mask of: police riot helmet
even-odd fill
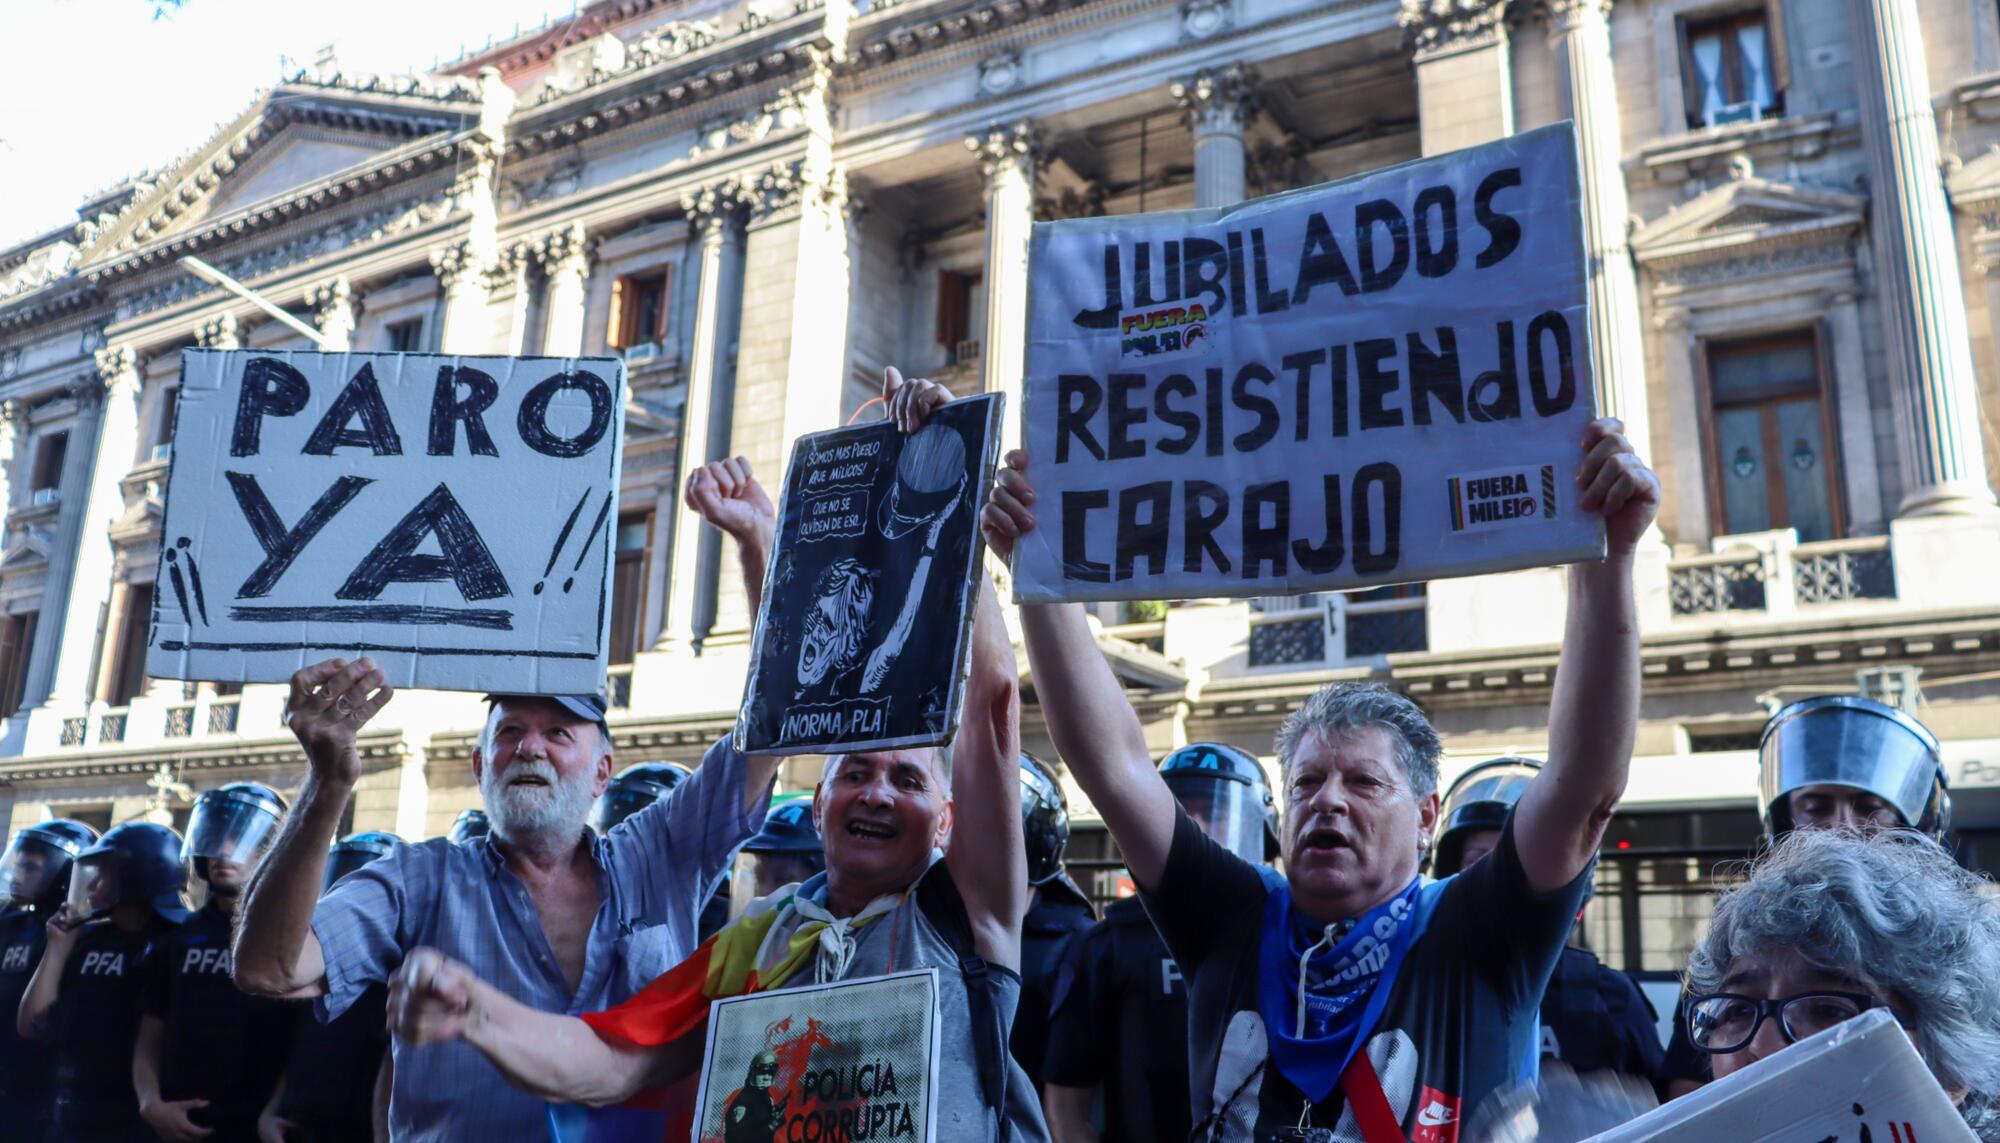
[[[322,890],[329,890],[340,879],[369,863],[387,855],[403,842],[396,834],[380,831],[356,832],[334,842],[330,847]]]
[[[144,905],[165,920],[178,923],[190,914],[184,895],[186,880],[182,837],[170,828],[147,822],[136,822],[111,828],[92,846],[79,853],[73,862],[68,900],[72,913],[83,920],[98,916],[121,904]]]
[[[741,915],[756,898],[767,896],[787,885],[799,883],[826,869],[821,839],[813,820],[811,798],[800,793],[774,798],[761,829],[742,845],[723,888],[729,895],[728,915],[732,919]]]
[[[1030,885],[1040,886],[1061,878],[1064,872],[1063,858],[1070,831],[1066,797],[1059,781],[1040,760],[1024,752],[1020,761],[1021,805]]]
[[[1782,708],[1766,723],[1759,744],[1760,805],[1767,834],[1775,839],[1794,827],[1788,796],[1804,787],[1822,785],[1846,787],[1878,796],[1895,809],[1903,825],[1942,839],[1949,825],[1950,797],[1938,740],[1925,726],[1904,711],[1860,695],[1832,695],[1805,699]]]
[[[56,819],[22,828],[14,833],[0,861],[0,884],[16,905],[50,911],[60,903],[68,885],[72,862],[82,851],[96,842],[98,835],[90,826],[68,819]]]
[[[455,844],[464,844],[478,838],[486,836],[490,831],[489,819],[483,810],[476,808],[468,808],[459,814],[447,834],[448,839]]]
[[[1218,743],[1192,743],[1171,753],[1160,763],[1160,774],[1178,801],[1219,843],[1254,864],[1265,862],[1279,853],[1277,819],[1272,792],[1265,771],[1256,758],[1234,746]]]
[[[274,838],[288,808],[286,800],[272,788],[261,783],[241,781],[204,791],[197,796],[189,820],[183,856],[193,865],[198,876],[206,877],[205,861],[211,859],[237,864],[249,864],[264,846]]]
[[[811,800],[800,797],[792,797],[771,806],[759,831],[742,844],[742,851],[755,854],[823,854],[823,848],[819,833],[813,822]]]
[[[1443,879],[1462,870],[1465,840],[1475,833],[1500,830],[1512,809],[1540,769],[1540,763],[1523,757],[1500,757],[1475,765],[1457,778],[1446,791],[1438,817],[1439,827],[1431,853],[1431,875]]]
[[[692,775],[690,769],[675,762],[644,762],[629,766],[619,772],[593,804],[589,817],[589,826],[600,834],[607,833],[633,814],[656,802]]]

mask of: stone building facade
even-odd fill
[[[750,623],[725,542],[700,532],[674,494],[685,460],[742,454],[772,483],[795,437],[854,416],[889,363],[967,391],[1016,388],[1023,355],[1028,229],[1038,219],[1222,205],[1573,119],[1581,146],[1600,399],[1645,443],[1670,497],[1643,567],[1646,696],[1632,791],[1608,842],[1588,938],[1620,964],[1668,969],[1700,928],[1717,861],[1742,854],[1754,829],[1754,734],[1773,702],[1859,686],[1913,706],[1944,738],[1967,861],[2000,867],[2000,532],[1991,478],[2000,440],[2000,5],[1972,0],[607,0],[422,77],[352,75],[329,56],[266,93],[192,152],[80,203],[78,222],[0,253],[0,824],[65,813],[101,824],[184,813],[189,792],[242,777],[295,786],[303,764],[280,722],[282,688],[152,680],[142,673],[180,354],[189,345],[302,348],[306,338],[183,268],[188,254],[220,267],[342,348],[624,355],[633,382],[617,548],[612,718],[621,760],[694,759],[738,705]],[[1331,597],[1100,606],[1101,639],[1159,748],[1223,738],[1267,755],[1283,714],[1330,679],[1381,678],[1418,698],[1447,734],[1451,772],[1492,754],[1539,752],[1562,615],[1561,573],[1536,571]],[[471,696],[409,693],[370,727],[352,825],[427,837],[476,800],[467,762],[481,709]],[[1117,859],[1081,804],[1076,867],[1099,893],[1114,890]]]

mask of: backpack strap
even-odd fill
[[[919,881],[916,894],[919,907],[956,955],[961,969],[966,994],[977,1070],[984,1099],[995,1115],[1000,1143],[1006,1143],[1012,1136],[1007,1110],[1007,1092],[1011,1068],[1010,1049],[987,977],[992,970],[987,961],[977,953],[965,904],[943,860],[938,860]]]

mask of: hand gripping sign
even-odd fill
[[[158,677],[274,683],[320,657],[367,653],[397,686],[535,693],[587,693],[601,688],[606,662],[611,561],[621,457],[625,378],[620,360],[191,350],[183,358],[147,672]]]
[[[1511,569],[1601,556],[1602,519],[1576,509],[1581,432],[1596,415],[1577,158],[1571,126],[1562,123],[1476,148],[1223,209],[1037,223],[1033,232],[1023,427],[1039,525],[1016,546],[1016,598],[1028,601],[1278,595]]]

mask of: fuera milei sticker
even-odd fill
[[[146,671],[157,677],[245,682],[282,682],[301,666],[328,656],[371,656],[396,686],[551,694],[597,691],[603,684],[607,648],[609,579],[621,457],[625,378],[621,360],[385,354],[190,350],[184,356]]]
[[[1042,601],[1292,594],[1555,564],[1602,555],[1602,518],[1577,509],[1582,430],[1597,415],[1575,136],[1566,122],[1466,150],[1221,209],[1038,222],[1031,237],[1029,326],[1022,433],[1036,495],[1037,527],[1015,546],[1016,599]]]

